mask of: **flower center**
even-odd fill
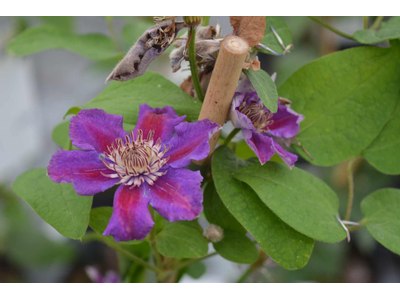
[[[125,143],[122,138],[117,138],[110,148],[108,145],[108,153],[104,153],[105,157],[101,158],[106,167],[115,172],[111,174],[102,174],[107,177],[111,178],[115,178],[119,177],[121,179],[119,183],[132,187],[139,186],[145,181],[151,185],[161,176],[167,173],[167,171],[162,172],[158,171],[166,164],[170,157],[162,158],[169,148],[165,147],[161,152],[162,143],[159,137],[154,145],[154,131],[150,130],[148,134],[147,139],[143,139],[143,131],[138,129],[136,141],[134,137],[133,131],[128,135],[125,136]]]
[[[261,133],[268,132],[269,130],[268,126],[272,124],[274,121],[269,119],[274,115],[270,112],[265,110],[265,107],[262,103],[252,102],[248,106],[247,104],[246,98],[241,104],[238,109],[239,111],[240,112],[244,114],[250,119],[257,131]]]

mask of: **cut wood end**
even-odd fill
[[[247,42],[243,39],[237,36],[228,36],[223,40],[222,44],[225,49],[233,54],[240,55],[242,55],[246,53],[250,50],[250,48]]]

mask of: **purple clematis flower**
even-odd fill
[[[242,129],[243,136],[249,146],[256,154],[262,165],[272,157],[276,152],[291,169],[298,158],[298,156],[284,150],[290,145],[293,139],[299,132],[299,124],[305,117],[298,114],[282,103],[291,101],[281,98],[278,104],[278,109],[276,113],[272,113],[265,107],[247,77],[239,85],[233,99],[230,111],[230,118],[234,126]]]
[[[70,121],[70,137],[73,145],[83,150],[64,151],[59,149],[53,156],[48,167],[48,175],[56,183],[72,183],[76,192],[80,195],[93,195],[120,184],[114,196],[113,214],[103,235],[112,235],[116,241],[141,240],[151,231],[154,223],[148,208],[149,204],[166,219],[171,222],[196,219],[202,210],[203,195],[200,186],[202,178],[199,171],[195,172],[184,168],[193,160],[200,160],[206,158],[210,150],[208,142],[211,136],[222,127],[206,119],[193,123],[184,122],[185,116],[179,117],[172,107],[152,108],[145,104],[140,106],[137,126],[128,134],[122,129],[123,117],[109,114],[99,109],[82,110]]]
[[[120,280],[120,275],[116,272],[112,270],[107,271],[105,275],[102,275],[102,274],[98,268],[93,266],[89,266],[85,268],[85,269],[87,276],[91,279],[93,283],[120,283],[121,279]]]

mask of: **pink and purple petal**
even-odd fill
[[[245,99],[245,94],[240,93],[236,93],[234,96],[230,110],[230,114],[229,117],[234,127],[239,128],[246,129],[255,130],[255,128],[253,124],[249,118],[244,114],[239,111],[238,108]]]
[[[241,80],[236,90],[237,92],[242,93],[248,93],[255,92],[255,90],[249,79],[246,76],[245,78]]]
[[[192,159],[199,160],[206,158],[210,151],[209,140],[213,134],[223,128],[218,124],[206,119],[200,121],[193,123],[184,122],[175,127],[175,131],[177,135],[172,138],[168,144],[170,146],[170,150],[164,155],[170,157],[168,163],[171,166],[175,168],[180,168],[188,166]]]
[[[270,136],[246,129],[245,128],[242,132],[245,140],[249,146],[255,153],[258,157],[261,164],[265,164],[265,162],[270,160],[275,153],[275,149],[273,145],[273,140]]]
[[[98,153],[94,150],[90,151],[74,150],[72,151],[58,150],[51,158],[48,168],[48,174],[51,180],[57,183],[72,183],[77,194],[87,196],[93,195],[106,190],[110,188],[119,182],[120,178],[110,178],[101,174],[110,174],[114,173],[105,166],[100,158]]]
[[[183,122],[186,116],[181,117],[177,115],[173,108],[169,106],[166,106],[162,108],[152,108],[146,104],[140,105],[138,120],[135,128],[135,132],[137,136],[137,130],[141,129],[143,132],[143,137],[147,139],[148,132],[151,130],[155,130],[154,141],[161,137],[162,142],[165,143],[169,141],[173,135],[175,126]]]
[[[158,179],[153,186],[151,186],[148,192],[151,206],[164,218],[172,222],[184,220],[192,220],[198,217],[203,208],[202,205],[203,197],[200,185],[203,178],[201,176],[199,171],[194,172],[186,169],[179,169],[169,168],[166,174]]]
[[[123,116],[109,114],[100,109],[83,109],[76,116],[71,119],[69,131],[71,140],[74,146],[86,150],[95,150],[99,153],[103,153],[107,151],[107,146],[110,146],[114,142],[116,138],[123,138],[126,134],[123,128]]]
[[[281,158],[289,167],[291,170],[298,158],[298,156],[287,151],[282,148],[277,142],[273,140],[273,146],[275,151]]]
[[[297,113],[292,110],[284,105],[278,105],[278,112],[274,113],[271,119],[274,122],[270,125],[268,125],[269,133],[274,136],[281,138],[291,138],[297,135],[299,131],[299,126],[300,122],[304,119],[304,116]]]
[[[145,193],[146,184],[139,187],[133,187],[121,185],[117,190],[114,196],[113,213],[106,229],[103,234],[106,236],[111,235],[116,242],[122,241],[141,240],[152,230],[154,223],[148,208],[149,200]]]

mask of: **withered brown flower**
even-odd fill
[[[135,44],[118,64],[107,78],[106,82],[113,80],[120,81],[126,81],[137,77],[143,75],[146,71],[150,63],[161,55],[173,42],[178,32],[186,26],[183,22],[177,22],[173,19],[171,22],[167,23],[156,24],[145,31]]]

